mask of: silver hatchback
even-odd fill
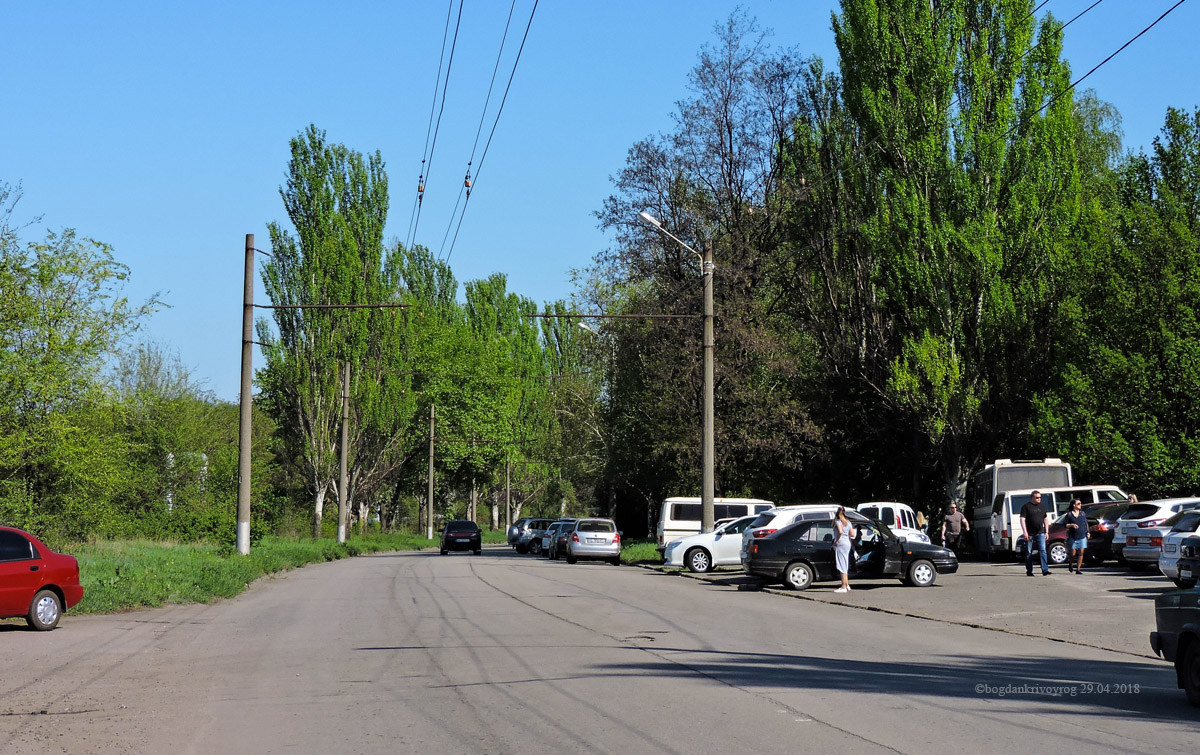
[[[609,519],[588,518],[576,521],[567,538],[565,558],[568,564],[573,564],[579,559],[599,559],[606,560],[615,565],[620,565],[621,537],[613,520]]]

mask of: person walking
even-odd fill
[[[1041,504],[1041,495],[1039,491],[1033,491],[1030,499],[1022,508],[1020,514],[1021,524],[1026,544],[1026,570],[1027,576],[1033,576],[1033,549],[1036,545],[1039,555],[1042,575],[1048,577],[1051,573],[1048,566],[1046,548],[1047,524],[1046,513]]]
[[[855,529],[848,519],[844,507],[839,507],[837,511],[835,521],[836,536],[834,544],[835,566],[841,577],[842,586],[834,590],[835,593],[845,593],[850,591],[849,581],[850,555],[852,544],[852,539],[856,536]]]
[[[944,516],[941,533],[941,539],[943,547],[949,547],[954,553],[957,558],[960,554],[961,540],[964,532],[969,532],[969,523],[966,518],[958,509],[957,504],[952,502],[949,506],[949,512]]]
[[[1063,518],[1067,531],[1068,546],[1070,550],[1068,562],[1068,571],[1073,571],[1077,574],[1081,573],[1083,559],[1089,536],[1088,523],[1085,515],[1082,510],[1082,503],[1080,499],[1073,499],[1070,511]]]

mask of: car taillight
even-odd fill
[[[1156,526],[1166,520],[1163,518],[1158,518],[1137,523],[1137,528],[1147,528]]]
[[[775,532],[777,530],[774,528],[763,528],[752,532],[752,538],[758,538],[765,537]]]
[[[1002,529],[1001,532],[1001,536],[1002,538],[1006,538],[1010,535],[1009,534],[1007,529]]]
[[[1154,537],[1153,535],[1150,539],[1150,545],[1155,546],[1161,547],[1162,543],[1162,537]]]
[[[758,543],[751,543],[750,548],[750,553],[754,554],[757,553],[758,547]]]
[[[576,543],[580,542],[579,538],[577,533],[573,532],[571,536],[572,541]]]
[[[619,533],[615,533],[613,539],[613,544],[619,544],[620,542],[620,535]]]
[[[1106,531],[1110,529],[1109,523],[1105,522],[1099,522],[1095,525],[1094,529],[1098,531]]]
[[[1137,537],[1129,534],[1126,538],[1126,545],[1136,545]]]

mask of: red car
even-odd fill
[[[78,604],[85,592],[80,582],[78,563],[75,557],[54,552],[35,537],[21,530],[8,527],[0,527],[0,618],[25,617],[31,628],[41,631],[53,629],[58,623],[64,610]]]

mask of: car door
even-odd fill
[[[813,566],[817,574],[817,579],[824,580],[834,579],[836,572],[834,560],[834,544],[836,537],[836,531],[832,520],[818,520],[809,525],[806,529],[801,539],[796,541],[799,551],[798,555],[803,555],[808,562]]]
[[[886,557],[886,541],[882,531],[873,524],[855,522],[856,534],[853,551],[854,560],[852,565],[851,574],[863,578],[874,578],[882,575],[885,569]]]
[[[22,615],[28,611],[34,595],[44,580],[42,559],[30,541],[19,533],[0,529],[0,616]]]

